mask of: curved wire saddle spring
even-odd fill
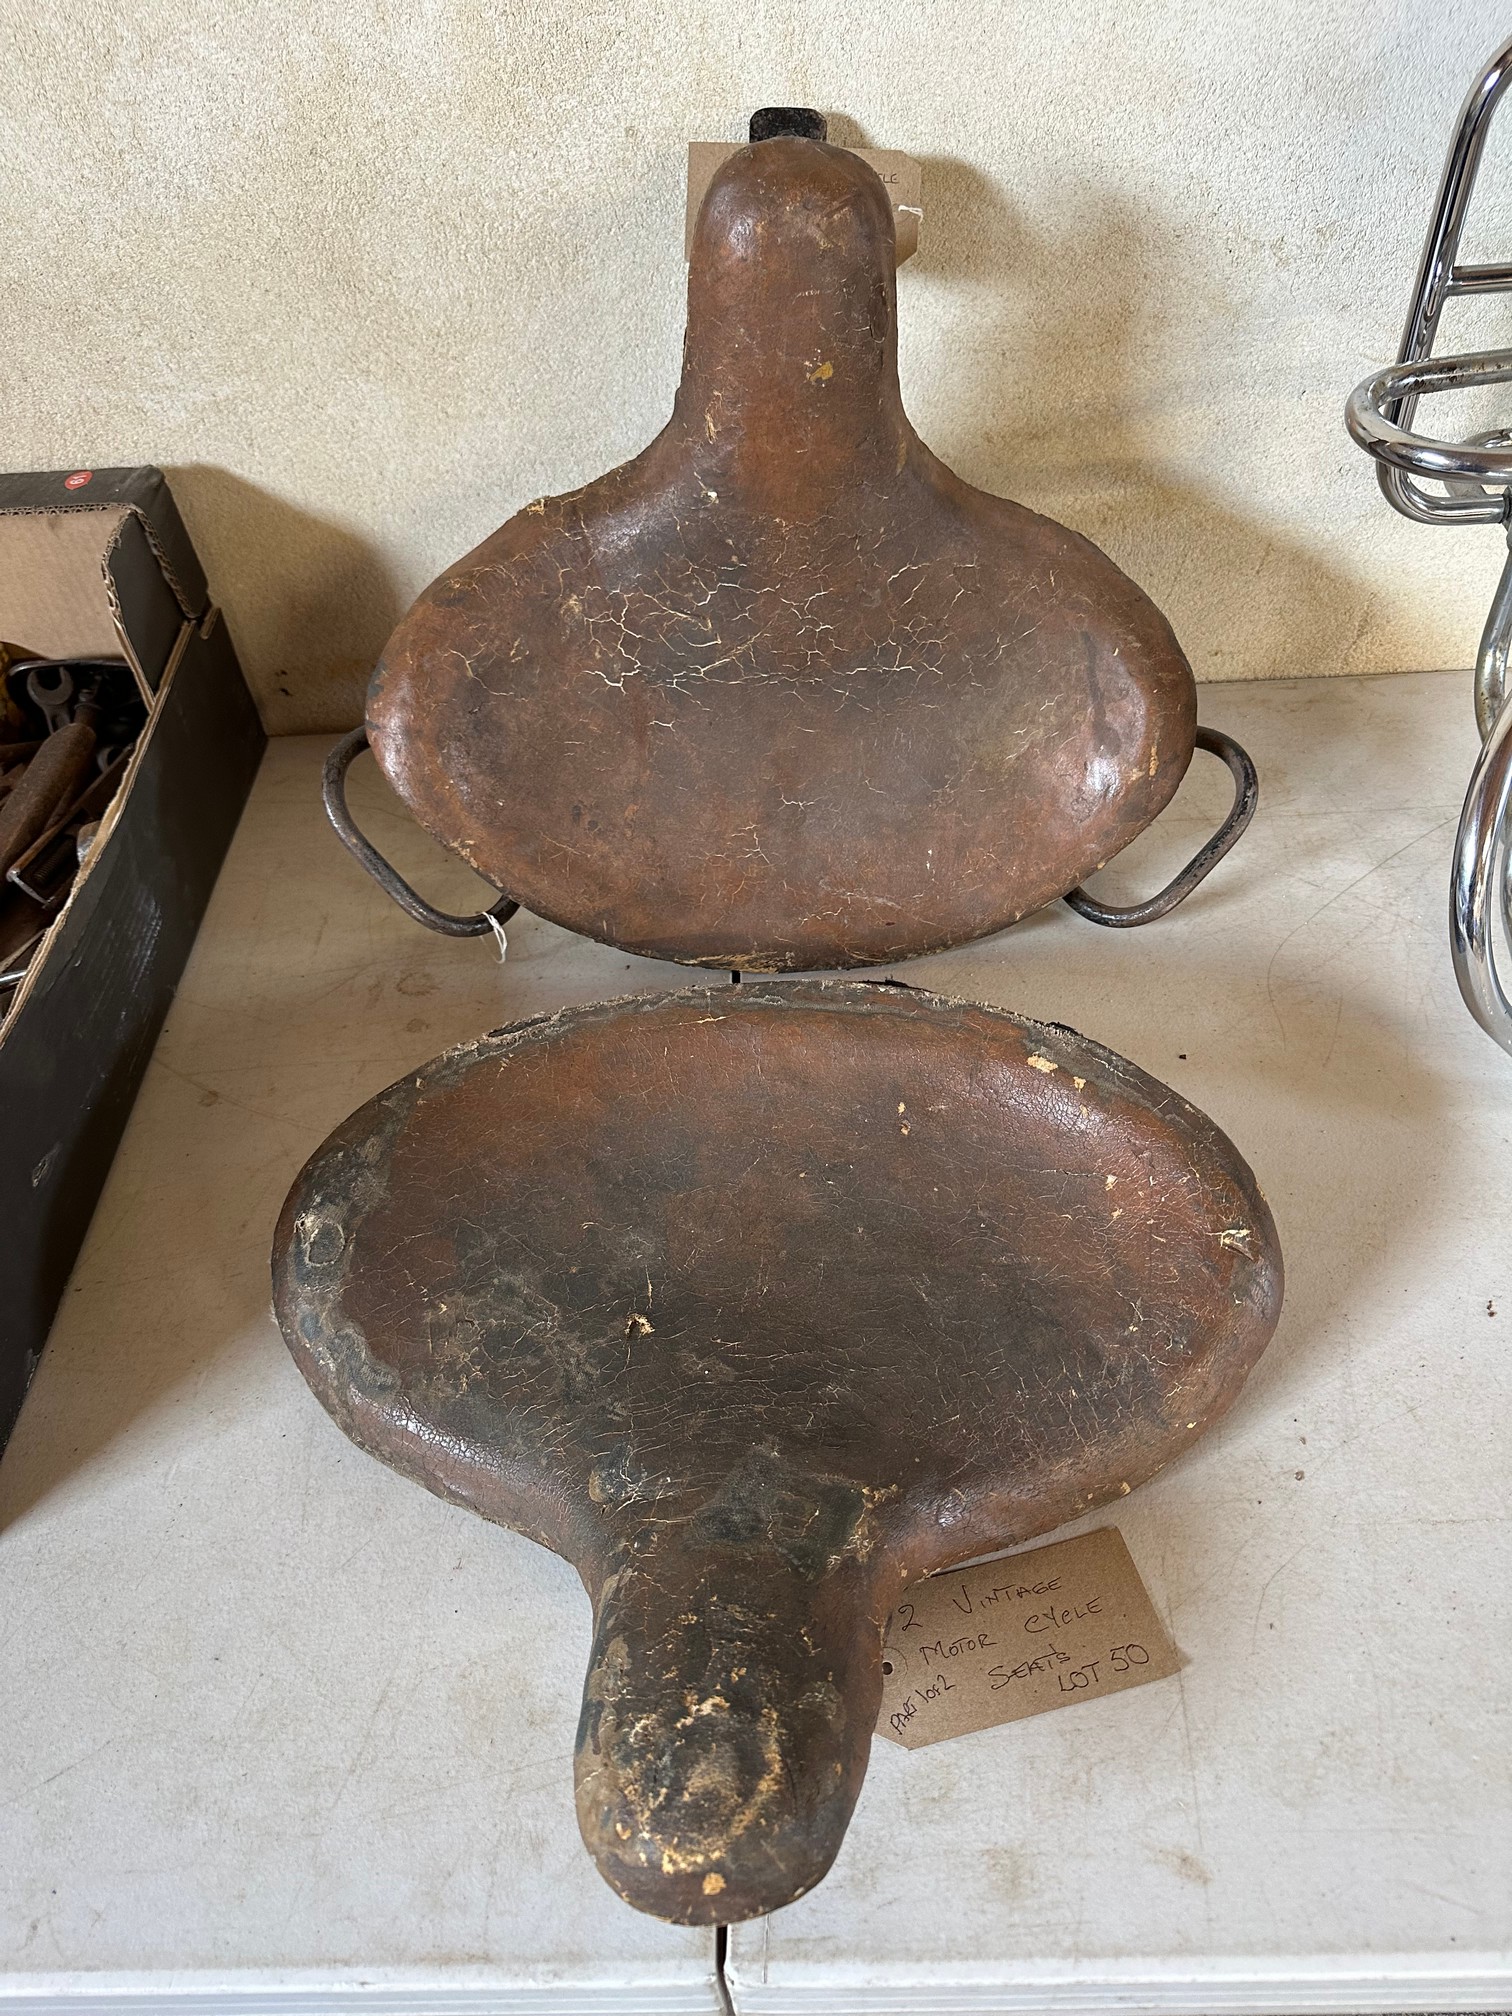
[[[1221,758],[1234,778],[1235,794],[1231,808],[1213,834],[1187,865],[1157,893],[1138,903],[1123,906],[1103,902],[1080,886],[1069,891],[1064,900],[1080,915],[1097,924],[1121,929],[1141,925],[1165,916],[1193,892],[1241,836],[1253,816],[1258,799],[1258,779],[1254,763],[1240,744],[1220,731],[1198,727],[1195,746]],[[333,828],[352,855],[410,918],[436,932],[455,937],[482,936],[504,924],[519,908],[518,903],[504,895],[489,909],[465,915],[441,911],[421,897],[357,827],[346,801],[345,779],[353,761],[369,746],[365,725],[348,733],[330,751],[323,769],[323,802]]]
[[[1222,732],[1198,726],[1194,746],[1220,758],[1234,778],[1235,794],[1232,806],[1219,827],[1187,865],[1157,893],[1139,903],[1123,906],[1101,903],[1081,886],[1069,891],[1064,899],[1079,915],[1104,926],[1127,928],[1151,922],[1168,914],[1190,895],[1239,839],[1252,819],[1258,800],[1258,777],[1253,761],[1240,744]]]
[[[430,904],[411,887],[358,828],[346,803],[345,776],[356,757],[369,746],[365,725],[347,734],[330,752],[324,766],[322,784],[323,803],[331,823],[342,842],[385,892],[415,921],[439,933],[455,937],[481,937],[508,921],[518,910],[518,904],[505,895],[485,911],[467,914],[447,913]]]

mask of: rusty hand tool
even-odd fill
[[[79,846],[83,836],[77,829],[88,824],[92,836],[98,829],[98,820],[111,803],[124,778],[131,750],[117,754],[106,769],[85,782],[83,789],[65,801],[63,810],[55,813],[45,831],[24,850],[6,871],[6,880],[41,907],[52,908],[67,894],[79,866],[87,856],[88,848]]]
[[[0,805],[0,874],[5,874],[47,827],[57,809],[75,796],[92,768],[96,745],[95,709],[85,701],[74,718],[47,737],[19,780]]]
[[[72,719],[80,694],[79,675],[70,661],[46,661],[27,668],[25,684],[27,696],[44,718],[49,734],[54,733]]]

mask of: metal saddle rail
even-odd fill
[[[1512,349],[1434,357],[1433,348],[1444,306],[1452,297],[1512,292],[1512,262],[1459,264],[1459,247],[1492,118],[1512,82],[1512,41],[1506,42],[1482,69],[1464,103],[1439,187],[1397,361],[1359,384],[1347,402],[1346,423],[1353,439],[1377,460],[1381,489],[1396,511],[1418,523],[1499,524],[1512,535],[1512,430],[1493,430],[1456,443],[1414,429],[1418,400],[1428,394],[1512,383]],[[1475,708],[1482,746],[1460,817],[1451,876],[1450,935],[1452,959],[1461,994],[1478,1023],[1502,1048],[1512,1054],[1512,1007],[1498,970],[1494,912],[1512,939],[1512,889],[1509,885],[1509,804],[1512,800],[1512,698],[1508,692],[1507,667],[1512,648],[1512,549],[1511,545],[1480,641],[1475,669]]]
[[[1258,775],[1248,751],[1222,731],[1198,726],[1194,746],[1221,759],[1235,781],[1232,804],[1217,828],[1185,866],[1154,895],[1127,905],[1104,902],[1080,884],[1066,892],[1063,900],[1082,918],[1108,928],[1134,928],[1166,916],[1183,902],[1231,849],[1249,825],[1258,803]],[[354,760],[370,746],[366,724],[346,734],[330,751],[323,770],[323,800],[330,823],[348,851],[405,913],[426,928],[451,937],[483,936],[507,923],[519,910],[520,904],[503,893],[490,909],[462,915],[441,911],[426,901],[378,850],[353,819],[346,796],[346,776]]]

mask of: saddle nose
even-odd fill
[[[678,1923],[728,1923],[769,1913],[801,1896],[824,1876],[840,1847],[863,1779],[881,1694],[881,1629],[868,1612],[870,1580],[858,1562],[834,1575],[807,1578],[766,1542],[732,1537],[701,1547],[659,1532],[658,1542],[612,1576],[600,1598],[574,1762],[579,1829],[604,1878],[629,1904]]]
[[[813,521],[855,488],[895,482],[916,439],[903,411],[896,360],[896,245],[893,209],[877,174],[856,155],[818,140],[785,133],[750,145],[723,164],[712,180],[695,223],[690,261],[684,369],[673,412],[705,487],[734,483],[746,507],[798,524]]]

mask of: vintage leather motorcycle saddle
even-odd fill
[[[576,1758],[579,1827],[605,1878],[635,1906],[684,1924],[736,1920],[778,1908],[818,1882],[834,1858],[861,1786],[881,1693],[882,1629],[899,1593],[915,1577],[1026,1540],[1135,1486],[1185,1448],[1230,1405],[1277,1321],[1283,1279],[1274,1225],[1247,1167],[1213,1123],[1137,1068],[1073,1032],[887,985],[807,980],[640,997],[525,1022],[446,1053],[366,1104],[329,1138],[297,1179],[277,1230],[276,1309],[291,1351],[319,1397],[354,1441],[434,1490],[553,1548],[577,1565],[595,1609]]]
[[[881,1692],[881,1632],[899,1591],[916,1576],[1023,1541],[1137,1485],[1227,1408],[1276,1323],[1282,1274],[1271,1217],[1233,1146],[1176,1094],[1074,1033],[888,986],[809,981],[679,993],[563,1011],[448,1052],[358,1110],[301,1172],[282,1215],[273,1254],[277,1315],[304,1376],[352,1439],[413,1477],[573,1560],[595,1607],[576,1763],[579,1827],[604,1876],[634,1905],[680,1923],[740,1920],[792,1901],[829,1868],[859,1791]],[[595,938],[684,961],[759,970],[888,961],[983,935],[1064,893],[1101,922],[1137,923],[1179,901],[1244,826],[1254,802],[1253,768],[1234,744],[1196,729],[1192,675],[1159,611],[1085,539],[953,477],[912,432],[897,391],[892,211],[873,172],[802,115],[769,119],[713,180],[694,234],[684,372],[671,423],[643,454],[575,495],[531,505],[424,593],[385,651],[360,729],[327,766],[337,828],[412,913],[448,932],[482,932],[520,903]],[[365,740],[420,820],[507,894],[476,919],[432,912],[355,833],[340,796],[345,769]],[[1167,803],[1199,742],[1225,757],[1240,788],[1226,824],[1175,884],[1124,912],[1077,889]]]
[[[877,175],[853,154],[824,143],[817,115],[804,115],[732,157],[710,185],[693,236],[683,374],[670,423],[642,454],[572,494],[532,503],[425,591],[391,638],[372,681],[365,725],[334,756],[327,796],[337,827],[414,914],[444,930],[485,931],[488,920],[439,916],[382,868],[346,816],[340,777],[364,740],[419,821],[506,894],[499,916],[517,903],[576,931],[646,955],[753,970],[846,967],[927,952],[984,935],[1071,891],[1135,837],[1168,803],[1199,741],[1227,761],[1239,784],[1234,813],[1188,872],[1152,902],[1122,911],[1078,895],[1078,907],[1104,923],[1141,922],[1178,901],[1240,832],[1254,805],[1253,767],[1228,738],[1197,731],[1194,678],[1164,616],[1104,554],[1075,532],[959,480],[914,433],[898,393],[893,212]]]

